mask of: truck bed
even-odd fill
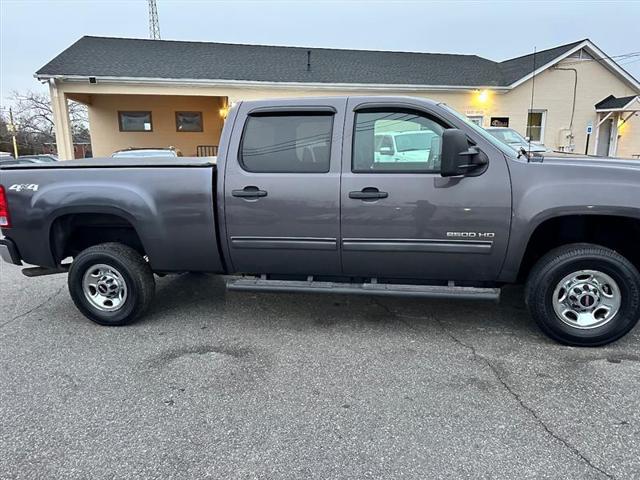
[[[57,162],[1,165],[0,163],[0,169],[5,170],[34,169],[49,169],[68,168],[72,169],[83,168],[109,168],[132,167],[136,168],[155,167],[203,167],[216,165],[216,157],[177,157],[173,158],[163,157],[135,158],[118,158],[107,157],[103,158],[91,158]]]
[[[80,242],[98,235],[110,241],[119,241],[132,230],[136,244],[140,243],[154,271],[160,272],[193,271],[223,272],[224,268],[219,252],[215,216],[215,181],[217,173],[214,157],[150,158],[99,158],[47,163],[4,166],[0,171],[0,184],[4,184],[13,225],[2,232],[18,246],[21,258],[25,263],[55,268],[64,257],[73,253],[59,247],[70,239]]]

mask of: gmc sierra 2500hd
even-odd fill
[[[99,159],[1,167],[0,175],[0,226],[6,238],[0,241],[2,259],[19,265],[23,262],[37,266],[23,270],[28,276],[67,271],[69,291],[80,312],[102,325],[121,325],[131,322],[148,308],[154,293],[154,274],[195,271],[229,274],[228,288],[239,290],[294,291],[498,299],[501,285],[526,281],[526,301],[532,315],[544,332],[559,342],[584,346],[602,345],[622,337],[634,327],[640,317],[640,161],[551,156],[531,157],[513,150],[445,105],[422,99],[395,97],[335,97],[242,102],[233,107],[225,123],[218,158],[134,159]],[[397,145],[385,144],[384,137],[401,139],[402,156]],[[70,266],[61,263],[72,256]]]

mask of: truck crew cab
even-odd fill
[[[517,152],[442,103],[407,97],[333,97],[241,102],[232,108],[226,121],[217,158],[134,159],[98,159],[0,167],[0,226],[6,238],[0,241],[1,258],[11,263],[36,265],[24,270],[28,276],[69,271],[69,289],[76,306],[90,319],[103,325],[122,325],[133,321],[149,307],[154,291],[154,275],[199,270],[228,275],[228,288],[238,290],[302,291],[498,300],[501,285],[526,281],[526,301],[533,317],[547,335],[565,344],[590,346],[607,344],[629,333],[640,317],[640,161],[550,155],[531,157]],[[381,135],[420,131],[430,140],[401,161],[389,161],[379,144]]]

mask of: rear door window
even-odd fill
[[[251,172],[266,173],[325,173],[329,171],[333,115],[313,113],[306,114],[297,113],[293,114],[277,114],[248,116],[240,149],[240,163],[243,169]]]

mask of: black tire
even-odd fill
[[[525,297],[530,313],[543,332],[553,339],[561,343],[574,346],[599,346],[614,342],[629,332],[636,324],[640,318],[640,274],[634,265],[621,255],[610,249],[592,244],[582,243],[563,246],[551,251],[539,260],[530,272],[525,291]],[[604,273],[616,282],[620,293],[620,305],[617,312],[608,322],[601,325],[594,324],[593,328],[580,328],[567,324],[555,311],[553,307],[555,289],[565,277],[581,270],[593,270]]]
[[[148,264],[140,254],[132,248],[119,243],[104,243],[86,249],[76,256],[70,268],[68,278],[68,286],[70,294],[77,308],[89,319],[101,325],[112,326],[120,326],[132,323],[146,311],[152,302],[155,291],[155,282],[153,274]],[[92,303],[85,293],[83,282],[88,270],[97,265],[105,265],[115,270],[126,285],[126,295],[115,311],[104,311]]]

